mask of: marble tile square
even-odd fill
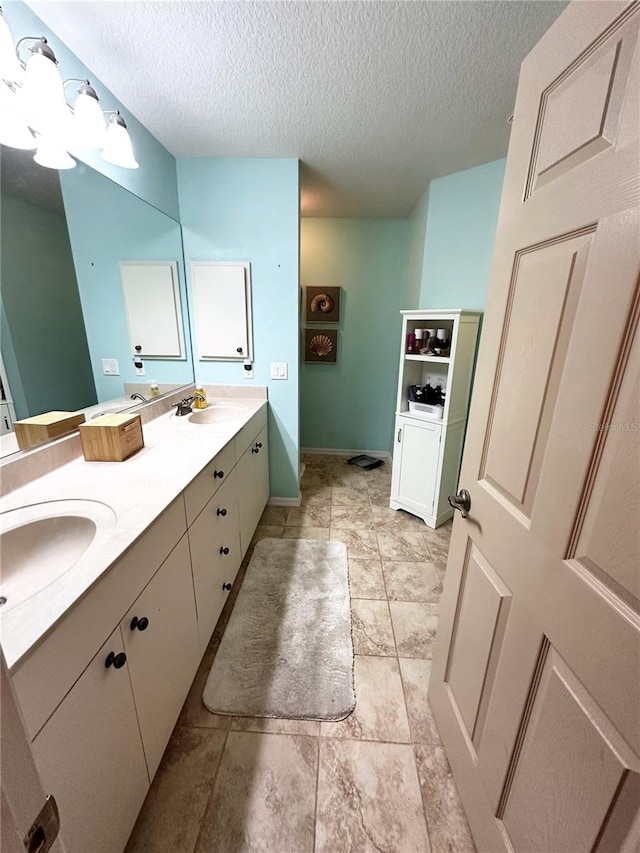
[[[301,506],[320,505],[331,505],[332,486],[328,485],[318,486],[301,489]]]
[[[364,529],[369,530],[373,529],[373,516],[370,507],[365,505],[342,506],[334,505],[331,509],[331,526],[335,528],[346,529]]]
[[[390,488],[386,489],[368,490],[369,498],[372,508],[375,507],[390,509],[389,505],[390,495]]]
[[[430,553],[422,533],[411,531],[395,531],[395,532],[376,533],[380,553],[382,560],[403,562],[416,561],[430,561]]]
[[[272,506],[268,505],[267,504],[258,525],[282,526],[285,522],[289,508],[284,506]]]
[[[318,736],[320,732],[320,722],[312,720],[298,720],[279,718],[265,718],[231,717],[231,731],[246,731],[279,734]]]
[[[331,512],[329,504],[312,504],[299,507],[290,507],[286,522],[287,527],[330,527]]]
[[[414,603],[399,601],[390,601],[389,605],[396,645],[399,657],[416,658],[432,658],[433,649],[438,623],[437,606],[424,603]]]
[[[361,530],[352,530],[338,529],[331,527],[330,539],[343,542],[347,547],[349,559],[379,559],[379,552],[375,533],[371,531]]]
[[[127,845],[125,853],[164,853],[168,850],[177,851],[192,851],[195,846],[200,826],[218,770],[227,732],[194,728],[177,728],[171,738]]]
[[[476,849],[450,768],[443,748],[439,746],[421,744],[413,746],[424,808],[426,814],[432,853],[476,853]]]
[[[415,763],[411,747],[407,745],[321,739],[317,806],[316,853],[365,853],[380,851],[387,853],[426,853],[430,850]]]
[[[314,853],[314,821],[319,739],[297,735],[265,734],[233,731],[228,734],[212,797],[202,821],[202,830],[194,853],[229,853],[233,851],[295,851],[299,853]]]
[[[426,527],[423,520],[402,510],[396,510],[389,508],[387,499],[386,506],[373,506],[374,530],[381,532],[388,532],[405,531],[423,533]]]
[[[339,464],[333,467],[332,485],[336,487],[350,487],[364,490],[366,493],[366,485],[365,472],[344,463],[341,465]]]
[[[429,744],[442,747],[442,743],[428,699],[428,691],[432,660],[400,658],[399,662],[410,729],[412,742],[416,743]]]
[[[324,737],[406,743],[410,741],[410,732],[397,658],[355,655],[354,673],[356,700],[356,708],[345,720],[337,722],[321,722],[320,733]]]
[[[350,593],[352,598],[386,600],[386,593],[380,560],[349,560],[349,573]]]
[[[395,656],[396,654],[391,621],[389,615],[388,605],[386,601],[351,599],[352,631],[355,655]]]
[[[339,506],[345,506],[350,507],[354,505],[362,505],[369,506],[369,496],[366,489],[338,486],[333,486],[331,498],[332,505]]]
[[[250,548],[253,548],[257,542],[265,538],[281,538],[283,529],[283,525],[267,525],[259,524],[256,528],[250,544]]]
[[[224,730],[228,730],[230,723],[230,717],[211,713],[204,705],[202,699],[203,692],[217,649],[217,644],[208,645],[178,719],[176,727],[197,727]]]
[[[310,526],[304,527],[295,527],[285,526],[282,533],[282,539],[294,539],[329,540],[330,527],[314,527]]]
[[[308,463],[301,479],[301,486],[305,489],[310,487],[327,486],[331,486],[333,482],[333,470],[330,466],[324,467],[311,467]]]
[[[415,602],[438,603],[442,592],[442,584],[433,564],[429,562],[397,562],[383,561],[382,565],[387,595],[388,599]]]

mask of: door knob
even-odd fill
[[[448,501],[451,507],[455,510],[459,510],[463,519],[467,519],[471,506],[471,498],[470,494],[466,489],[462,489],[456,496],[448,496]]]
[[[227,591],[231,590],[232,586],[232,584],[223,582],[222,587],[223,590]]]
[[[145,631],[149,624],[149,619],[146,617],[139,618],[135,615],[130,622],[130,629],[133,630],[137,629],[140,631]]]
[[[224,476],[224,471],[214,470],[213,475],[214,479],[220,478],[221,480]]]
[[[227,510],[224,508],[218,508],[217,511],[217,515],[219,516],[223,516],[223,517],[227,515]]]
[[[229,548],[227,547],[221,546],[220,549],[220,554],[223,555],[228,555],[229,553]]]
[[[126,656],[124,652],[115,654],[112,650],[108,655],[105,661],[105,667],[108,668],[112,666],[117,669],[118,669],[124,666],[126,662]]]

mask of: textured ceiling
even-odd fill
[[[302,208],[306,216],[406,217],[431,179],[505,156],[510,128],[506,122],[514,104],[519,64],[565,6],[565,2],[510,0],[499,2],[393,2],[320,2],[95,2],[91,0],[28,0],[28,4],[176,157],[299,157],[303,162]]]

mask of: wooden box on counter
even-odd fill
[[[81,412],[52,411],[15,422],[15,433],[19,448],[23,450],[61,437],[77,429],[79,425],[85,421],[85,415]]]
[[[144,443],[141,419],[139,415],[122,413],[124,414],[107,414],[91,420],[80,427],[80,435],[84,457],[86,461],[123,461],[143,447]]]

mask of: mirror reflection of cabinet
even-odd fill
[[[185,357],[177,263],[172,261],[158,262],[121,261],[119,266],[125,311],[132,355],[136,351],[142,358],[172,358],[181,359]]]
[[[201,360],[244,360],[253,358],[252,335],[250,263],[212,262],[192,262],[191,267],[191,278],[197,357]]]

